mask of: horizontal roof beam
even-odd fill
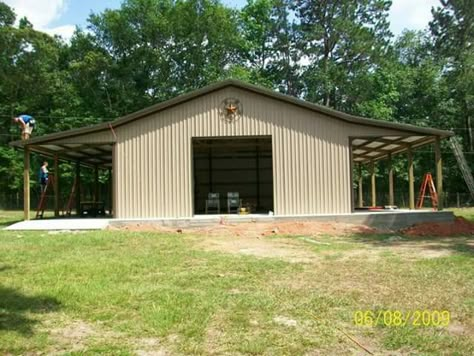
[[[103,163],[109,163],[109,161],[103,161],[99,164],[95,163],[85,162],[84,158],[73,157],[71,156],[67,156],[63,154],[61,155],[54,151],[48,149],[41,146],[31,145],[26,146],[29,148],[31,152],[39,153],[40,154],[49,157],[53,158],[57,156],[60,160],[68,162],[79,162],[81,165],[93,168],[94,166],[98,165],[101,167],[105,167]]]
[[[403,153],[409,149],[413,149],[422,146],[432,143],[436,140],[436,137],[429,136],[422,139],[416,141],[406,146],[399,148],[400,149],[389,150],[376,156],[358,155],[353,154],[354,159],[358,159],[358,162],[365,164],[365,163],[374,162],[386,158],[390,154],[394,155],[396,154]],[[359,161],[362,157],[363,161]]]

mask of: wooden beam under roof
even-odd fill
[[[68,155],[63,153],[63,154],[57,153],[59,152],[49,150],[41,146],[31,145],[29,145],[30,152],[35,152],[54,159],[54,156],[57,155],[60,160],[71,162],[69,161],[80,161],[83,166],[86,166],[91,168],[95,167],[93,163],[89,163],[84,161],[85,157],[69,156]],[[100,168],[108,167],[102,164],[98,166],[102,167]],[[108,160],[107,162],[103,162],[108,164]]]
[[[57,146],[61,148],[62,149],[56,153],[61,154],[71,152],[81,152],[85,149],[92,149],[106,153],[112,154],[112,150],[106,150],[102,148],[107,145],[102,145],[98,146],[98,145],[83,144],[79,145],[81,146],[69,147],[65,144],[58,144],[54,145]]]
[[[111,161],[112,157],[112,151],[105,150],[93,145],[82,145],[77,147],[71,148],[59,144],[55,146],[62,148],[59,151],[55,150],[53,152],[58,155],[64,155],[72,157],[77,160],[78,159],[85,161],[89,159],[99,159],[103,162],[107,162]],[[84,150],[87,149],[92,149],[100,153],[90,153]],[[79,157],[75,154],[80,154],[83,156]]]
[[[392,144],[400,146],[391,150],[381,150],[385,147],[389,147],[389,144],[375,148],[371,149],[366,147],[360,148],[360,145],[354,147],[355,151],[356,149],[363,149],[367,151],[363,154],[354,154],[354,159],[360,162],[364,163],[368,163],[371,161],[377,161],[388,157],[388,153],[393,155],[407,151],[410,147],[413,148],[420,147],[420,146],[434,142],[436,138],[432,136],[415,136],[421,138],[417,140],[410,143],[403,141],[407,137],[401,137],[396,140],[387,140]],[[378,152],[378,155],[367,155],[371,152]],[[358,139],[356,136],[352,139]]]

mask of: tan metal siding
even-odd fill
[[[349,136],[360,135],[379,135],[400,134],[396,131],[352,124],[264,96],[252,93],[245,90],[229,87],[154,114],[117,128],[116,169],[116,216],[120,218],[187,217],[193,216],[193,190],[192,137],[235,136],[272,136],[274,180],[274,207],[276,215],[327,214],[351,212],[351,196]],[[227,123],[219,118],[219,108],[223,99],[236,96],[243,104],[243,115],[237,122]]]

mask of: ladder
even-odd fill
[[[416,207],[417,209],[421,209],[423,207],[424,199],[426,197],[430,197],[432,204],[434,210],[438,207],[438,196],[431,173],[425,173],[423,179],[422,183],[420,187],[419,195],[417,200]],[[427,187],[429,189],[430,195],[431,196],[426,196],[425,197]]]
[[[472,198],[474,201],[474,179],[470,168],[465,158],[461,147],[457,139],[452,136],[449,141],[457,162]]]
[[[72,207],[75,200],[77,188],[77,176],[74,180],[74,181],[70,195],[68,201],[67,205],[64,211],[64,214],[67,216],[71,216],[72,212]]]
[[[37,208],[36,215],[36,219],[41,218],[43,218],[44,214],[44,210],[46,209],[47,204],[48,192],[48,188],[54,184],[54,176],[50,174],[46,185],[42,193],[41,194],[40,200]]]

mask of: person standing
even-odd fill
[[[30,137],[32,133],[36,123],[35,119],[32,116],[23,114],[24,115],[18,115],[20,116],[14,118],[14,122],[15,122],[20,125],[22,132],[22,139],[27,141]]]
[[[41,193],[44,193],[46,190],[48,183],[49,175],[48,166],[48,162],[46,161],[44,161],[40,169],[39,176],[40,183],[41,189]]]

